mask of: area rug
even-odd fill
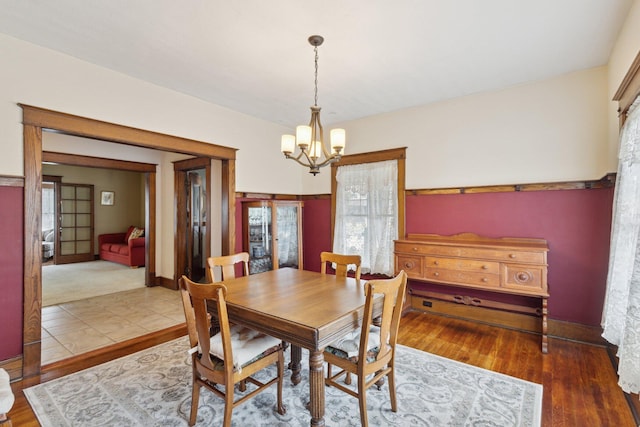
[[[191,371],[187,339],[183,337],[173,341],[73,374],[26,389],[25,394],[41,424],[45,426],[188,426],[191,390]],[[398,412],[391,412],[387,384],[379,391],[375,386],[367,391],[368,423],[373,426],[540,426],[543,386],[461,363],[399,345],[396,357]],[[233,410],[233,426],[309,426],[311,417],[305,406],[309,399],[307,352],[303,352],[303,380],[296,386],[292,386],[288,376],[284,385],[284,403],[288,412],[282,416],[275,412],[276,390],[275,385]],[[334,388],[326,388],[326,408],[325,421],[327,426],[360,426],[358,400]],[[203,389],[201,393],[197,422],[199,426],[222,426],[223,408],[222,399]],[[275,373],[274,368],[264,372],[263,379]]]
[[[132,268],[116,263],[100,260],[85,262],[42,266],[42,306],[48,306],[134,289],[145,288],[145,268]]]

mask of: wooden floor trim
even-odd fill
[[[42,382],[59,376],[60,372],[65,370],[69,366],[75,366],[84,365],[85,368],[100,364],[110,360],[140,351],[171,340],[187,334],[186,323],[182,323],[174,326],[125,341],[116,343],[87,353],[78,355],[45,365],[42,368],[40,377]]]

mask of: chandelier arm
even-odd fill
[[[336,156],[327,157],[324,161],[320,163],[315,165],[315,166],[319,168],[338,161],[342,158],[341,157],[340,155],[334,155]]]
[[[310,158],[306,152],[307,151],[301,151],[296,157],[292,156],[288,154],[284,154],[287,159],[290,159],[295,161],[299,164],[305,167],[310,167],[310,168],[318,166],[310,159]],[[304,155],[308,163],[305,163],[299,159]]]

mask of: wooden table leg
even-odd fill
[[[310,399],[310,405],[311,421],[310,423],[311,427],[324,427],[325,425],[324,415],[325,411],[325,396],[324,373],[324,361],[323,350],[316,351],[310,351],[309,358]]]
[[[293,385],[297,385],[301,380],[301,360],[302,352],[300,347],[292,344],[291,347],[291,360],[288,367],[292,370],[291,379]]]

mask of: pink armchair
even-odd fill
[[[103,234],[98,236],[99,248],[99,253],[100,259],[120,263],[132,267],[145,266],[145,243],[144,230],[131,226],[126,233],[117,233]],[[135,237],[139,232],[143,233],[141,237]]]

